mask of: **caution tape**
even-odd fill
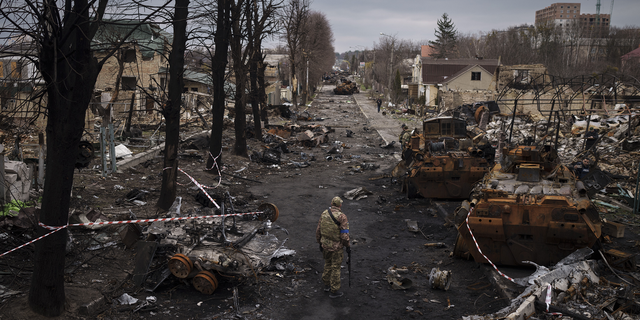
[[[482,252],[474,235],[473,234],[469,225],[469,218],[475,207],[472,207],[469,211],[465,221],[469,232],[475,244],[477,249],[481,255],[485,258],[498,273],[499,274],[503,277],[514,283],[516,283],[512,278],[501,272],[491,260]]]
[[[210,189],[218,187],[211,187],[205,186],[201,184],[194,178],[178,167],[177,170],[178,170],[187,176],[191,181],[193,183],[200,189],[211,202],[215,205],[217,209],[220,209],[220,207],[214,200],[204,189]],[[162,171],[171,169],[171,167],[165,167]],[[181,186],[182,184],[177,183]]]
[[[58,231],[63,229],[63,227],[59,227],[53,231],[37,238],[24,244],[19,246],[4,253],[0,254],[0,257],[22,248],[26,246],[42,239]]]
[[[549,308],[551,301],[551,292],[552,288],[551,284],[548,284],[546,298],[545,296],[546,312],[549,315],[553,315],[562,316],[562,313],[554,312],[549,312]]]

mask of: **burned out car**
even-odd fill
[[[483,178],[492,165],[494,156],[494,149],[488,142],[482,141],[480,136],[475,140],[480,142],[474,144],[474,137],[468,134],[465,121],[456,117],[438,117],[424,121],[422,134],[414,132],[409,142],[403,149],[403,160],[394,170],[394,175],[404,174],[404,178],[402,190],[410,199],[420,195],[427,198],[467,199],[475,183]]]
[[[168,260],[167,266],[171,274],[180,279],[191,280],[195,289],[205,294],[212,294],[219,285],[219,277],[244,277],[253,276],[270,265],[272,258],[293,254],[293,250],[284,249],[287,231],[278,227],[274,224],[279,214],[276,205],[265,203],[259,206],[256,212],[244,213],[236,213],[231,205],[225,207],[224,202],[219,209],[205,208],[196,217],[173,221],[158,221],[150,225],[147,232],[158,244],[158,251],[163,253]]]
[[[470,201],[465,200],[455,213],[455,221],[459,233],[454,250],[454,255],[464,257],[472,256],[476,262],[487,263],[485,256],[495,264],[510,265],[525,265],[527,260],[540,265],[552,265],[578,249],[593,246],[601,235],[601,222],[598,212],[588,197],[583,183],[577,180],[571,169],[560,164],[555,149],[550,146],[519,146],[511,149],[503,148],[504,160],[496,164],[492,169],[474,189]]]

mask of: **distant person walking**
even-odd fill
[[[350,252],[349,224],[346,215],[341,211],[342,199],[336,196],[332,199],[330,208],[322,213],[316,229],[316,239],[320,246],[320,251],[322,252],[325,264],[322,276],[322,280],[324,284],[324,291],[330,291],[329,298],[336,298],[340,297],[344,294],[339,291],[340,287],[340,272],[344,254],[342,248],[346,246],[346,252]]]
[[[378,110],[378,114],[380,112],[382,101],[379,97],[378,99],[376,99],[377,106]]]

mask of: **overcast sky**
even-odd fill
[[[374,42],[379,42],[381,32],[401,39],[417,41],[422,40],[433,40],[437,20],[446,12],[454,23],[459,32],[475,34],[484,33],[494,29],[503,30],[509,27],[525,24],[535,24],[535,11],[556,3],[569,1],[523,0],[312,0],[311,9],[325,14],[331,25],[335,39],[334,46],[337,52],[355,51],[373,47]],[[619,27],[640,25],[640,0],[615,0],[611,25]],[[581,4],[581,13],[595,14],[597,0],[574,1]],[[601,0],[600,14],[609,14],[611,9],[612,0]]]

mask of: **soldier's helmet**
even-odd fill
[[[331,205],[336,206],[341,206],[342,202],[343,202],[341,198],[337,196],[332,199]]]

